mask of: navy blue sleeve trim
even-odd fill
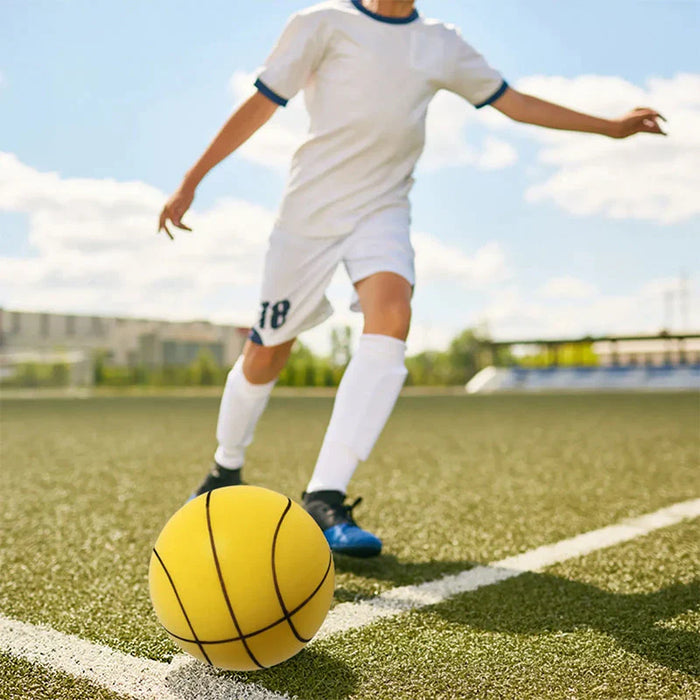
[[[494,94],[489,98],[485,101],[474,106],[478,109],[486,106],[491,104],[503,95],[509,86],[507,82],[503,80],[502,84]]]
[[[255,82],[255,87],[266,97],[275,103],[283,107],[287,106],[288,100],[282,97],[276,93],[267,86],[258,78]]]

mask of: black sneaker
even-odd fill
[[[221,487],[241,485],[243,483],[241,476],[242,468],[231,469],[227,469],[214,462],[214,466],[197,490],[192,494],[188,500],[191,500],[200,495]]]
[[[360,528],[356,523],[352,515],[352,511],[363,499],[357,498],[351,505],[344,504],[345,496],[342,492],[328,490],[303,494],[303,506],[321,528],[332,551],[352,556],[365,558],[379,555],[382,547],[382,541],[371,533]]]

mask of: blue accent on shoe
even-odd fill
[[[359,557],[370,557],[379,555],[382,548],[382,542],[379,538],[355,525],[348,523],[340,523],[322,531],[332,551],[338,553]]]
[[[474,106],[476,109],[480,109],[486,106],[491,104],[503,95],[509,87],[509,85],[504,79],[497,91],[486,100]]]
[[[284,107],[288,104],[288,100],[283,97],[275,92],[264,83],[259,78],[255,81],[254,85],[258,90],[262,94],[269,99],[278,105]]]

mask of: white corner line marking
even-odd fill
[[[238,681],[229,676],[219,675],[216,671],[184,654],[176,657],[169,663],[135,657],[69,634],[62,633],[42,625],[34,625],[10,619],[0,614],[0,651],[42,666],[54,672],[62,672],[135,700],[221,700],[234,698],[238,700],[280,700],[289,696],[277,694],[253,683]]]
[[[657,530],[700,515],[700,498],[675,504],[652,513],[625,520],[617,524],[605,527],[494,562],[486,566],[478,565],[471,569],[418,585],[412,585],[393,588],[373,598],[355,603],[341,603],[331,610],[322,627],[314,638],[313,643],[343,632],[363,627],[381,619],[442,602],[450,597],[504,581],[526,572],[535,572],[558,563],[637,538]]]
[[[132,656],[69,634],[62,633],[42,625],[35,625],[11,619],[0,614],[0,651],[95,684],[135,700],[256,700],[281,700],[289,696],[273,692],[253,683],[240,681],[228,675],[221,675],[207,666],[184,655],[177,656],[170,664]],[[657,511],[494,562],[418,585],[397,587],[367,601],[340,604],[331,611],[311,644],[337,634],[366,626],[378,620],[444,601],[450,597],[504,581],[529,571],[537,571],[552,565],[636,538],[700,515],[700,498],[675,504]]]

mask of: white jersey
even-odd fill
[[[278,214],[277,228],[298,235],[311,238],[341,237],[351,233],[366,216],[387,208],[409,209],[408,195],[413,183],[413,169],[424,148],[426,114],[431,99],[441,88],[459,94],[478,108],[490,103],[503,94],[508,84],[462,37],[456,28],[421,16],[416,12],[406,18],[392,18],[373,14],[357,0],[336,0],[313,6],[292,16],[260,73],[255,86],[269,98],[283,106],[303,88],[310,122],[307,138],[294,155],[284,197]]]

